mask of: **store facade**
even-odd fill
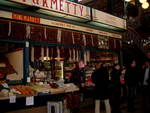
[[[64,0],[3,0],[0,4],[0,39],[1,47],[0,45],[1,61],[1,70],[0,70],[2,82],[7,83],[6,80],[11,84],[19,84],[40,83],[38,84],[50,83],[51,87],[57,87],[57,84],[51,84],[51,82],[55,81],[59,81],[59,85],[65,82],[69,82],[69,78],[71,77],[71,71],[74,67],[75,63],[78,62],[82,68],[85,68],[85,81],[84,79],[85,86],[90,86],[90,77],[93,70],[97,64],[104,62],[108,64],[118,63],[120,59],[121,41],[121,37],[122,32],[126,30],[126,21],[122,19],[88,7],[79,4]],[[51,90],[50,93],[52,94],[56,92]],[[63,92],[62,89],[57,91]]]

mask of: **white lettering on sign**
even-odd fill
[[[61,12],[65,14],[69,14],[70,15],[79,17],[87,19],[91,18],[89,17],[90,13],[90,8],[76,3],[65,0],[10,0],[8,1],[12,1],[14,2],[23,4],[27,5],[40,7],[40,8],[54,11]]]

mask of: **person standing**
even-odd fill
[[[120,108],[120,103],[121,91],[121,87],[120,78],[121,74],[120,65],[119,64],[115,64],[111,74],[111,78],[112,88],[112,103],[111,101],[112,107],[112,113],[121,113]]]
[[[95,93],[95,113],[100,113],[100,102],[103,101],[104,101],[106,110],[106,113],[111,113],[111,110],[109,100],[109,87],[108,89],[109,83],[109,76],[108,71],[106,67],[106,64],[101,64],[101,67],[96,70],[92,75],[92,80],[95,85],[94,91]]]
[[[144,113],[150,113],[150,62],[148,61],[146,61],[144,66],[143,69],[143,76],[141,80],[142,80],[141,85],[142,83],[142,87],[143,99],[143,105]]]
[[[137,67],[136,61],[134,59],[129,65],[127,68],[125,76],[125,80],[127,85],[128,91],[128,111],[130,112],[134,112],[135,110],[135,105],[133,104],[135,104],[134,100],[135,102],[136,91],[137,85],[138,87],[139,79],[139,73],[140,75],[139,70]]]
[[[125,79],[126,67],[124,66],[122,66],[121,71],[120,81],[121,85],[121,99],[123,103],[126,99],[127,95],[127,89],[125,81]]]

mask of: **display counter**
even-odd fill
[[[36,95],[23,95],[19,94],[10,96],[2,96],[1,94],[0,99],[1,113],[5,112],[18,110],[23,109],[35,107],[48,105],[47,104],[47,102],[52,101],[62,101],[62,102],[66,99],[68,95],[73,95],[77,93],[78,93],[79,89],[80,88],[74,88],[72,89],[67,89],[62,91],[62,88],[61,90],[57,89],[53,89],[53,92],[45,93],[43,93],[39,92],[34,94]]]

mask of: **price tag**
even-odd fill
[[[1,84],[4,86],[2,87],[9,88],[7,83]]]
[[[34,105],[34,97],[32,96],[30,97],[26,97],[26,106]]]
[[[27,82],[30,83],[31,81],[30,77],[27,77]]]
[[[9,103],[16,103],[16,96],[9,96]]]

